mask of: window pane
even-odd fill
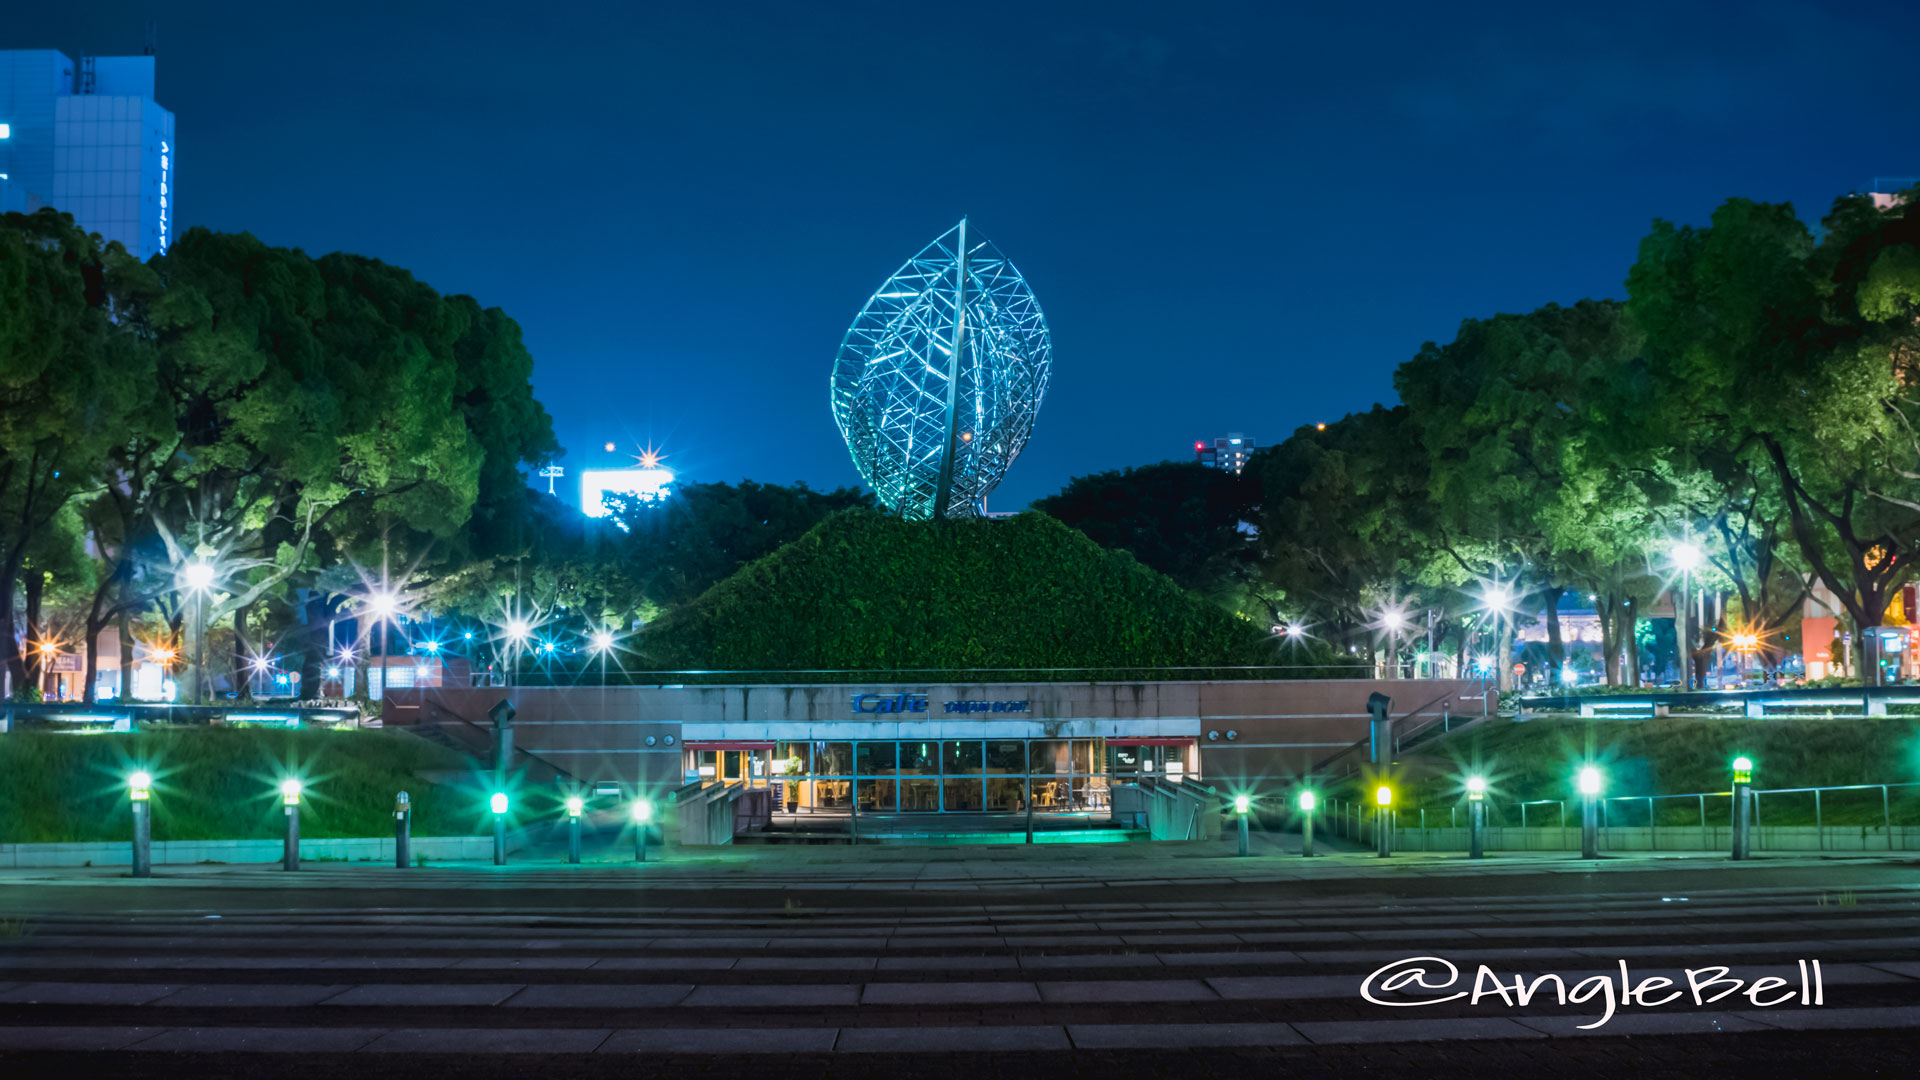
[[[780,742],[775,751],[775,770],[782,775],[791,776],[804,776],[812,773],[813,745],[805,742]]]
[[[988,741],[985,745],[986,772],[1021,774],[1025,772],[1025,744],[1018,741]]]
[[[1116,773],[1132,773],[1140,771],[1140,762],[1143,752],[1151,749],[1137,746],[1116,746],[1112,748],[1113,768]]]
[[[897,769],[897,744],[890,742],[862,742],[856,744],[856,754],[857,770],[860,775],[892,775]]]
[[[936,812],[939,808],[941,780],[936,779],[903,779],[901,783],[902,810],[906,812]]]
[[[863,780],[858,781],[859,810],[863,812],[892,812],[897,810],[896,793],[896,781],[892,779],[876,780]]]
[[[821,808],[845,810],[851,804],[849,799],[851,780],[824,780],[811,782],[815,805]]]
[[[847,742],[816,743],[816,775],[849,775],[852,771],[852,744]]]
[[[962,742],[946,742],[942,744],[943,748],[942,753],[944,772],[950,776],[979,775],[982,771],[982,744],[978,741],[969,740]]]
[[[986,781],[986,803],[988,811],[1019,812],[1024,811],[1024,795],[1026,782],[1024,778],[1011,778],[989,777]]]
[[[1038,774],[1063,774],[1067,772],[1068,743],[1064,740],[1035,740],[1031,743],[1032,753],[1031,772]]]
[[[903,774],[938,775],[938,743],[931,741],[913,741],[900,743],[900,770]]]
[[[978,812],[981,808],[981,781],[977,779],[946,779],[944,785],[945,809],[949,812]]]

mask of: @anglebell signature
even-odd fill
[[[1476,970],[1471,989],[1409,1000],[1385,999],[1378,994],[1410,995],[1448,991],[1461,984],[1459,968],[1442,957],[1420,956],[1394,961],[1372,972],[1361,984],[1361,996],[1370,1003],[1391,1007],[1419,1007],[1466,999],[1471,1006],[1496,996],[1507,1008],[1526,1007],[1547,991],[1543,1000],[1562,1005],[1599,1001],[1604,1013],[1594,1023],[1578,1025],[1581,1030],[1595,1029],[1609,1022],[1622,1005],[1656,1008],[1689,997],[1695,1006],[1704,1006],[1740,992],[1758,1009],[1785,1004],[1824,1005],[1824,987],[1820,961],[1798,960],[1798,986],[1783,977],[1765,976],[1749,981],[1733,977],[1731,967],[1715,966],[1684,970],[1685,986],[1664,976],[1647,976],[1635,982],[1625,960],[1618,961],[1618,974],[1597,974],[1580,978],[1570,985],[1561,975],[1549,973],[1530,978],[1516,973],[1507,982],[1484,963]]]

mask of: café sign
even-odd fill
[[[852,697],[852,710],[858,714],[882,714],[927,713],[932,710],[926,693],[904,693],[883,694],[869,693],[857,694]],[[949,715],[984,713],[989,714],[1023,714],[1029,712],[1030,702],[1025,700],[1011,701],[977,701],[953,700],[941,702],[943,713]]]

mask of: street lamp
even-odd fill
[[[1577,788],[1582,798],[1582,858],[1591,859],[1597,858],[1598,800],[1603,784],[1601,773],[1596,767],[1589,765],[1581,767],[1577,775]]]
[[[1694,691],[1694,669],[1692,661],[1692,574],[1704,559],[1701,550],[1691,542],[1683,541],[1674,545],[1670,552],[1670,559],[1682,575],[1682,587],[1679,609],[1676,620],[1677,647],[1683,670],[1682,689]]]
[[[1399,678],[1400,668],[1398,654],[1398,637],[1407,624],[1407,620],[1403,611],[1398,609],[1387,609],[1382,613],[1381,620],[1383,626],[1388,632],[1388,648],[1390,661],[1389,678]]]
[[[653,807],[651,801],[644,797],[638,797],[632,804],[631,813],[635,826],[636,861],[642,863],[647,862],[647,845],[649,826],[653,813]]]
[[[591,637],[591,650],[599,655],[601,661],[602,675],[602,686],[606,687],[608,680],[608,666],[611,652],[614,646],[614,636],[606,629],[595,630]]]
[[[282,781],[279,788],[287,822],[283,853],[283,871],[294,871],[299,869],[299,807],[304,785],[299,779],[289,777]]]
[[[152,779],[148,772],[142,770],[131,773],[128,777],[129,796],[133,818],[132,859],[132,876],[136,878],[149,878],[151,870],[150,849],[150,803]]]
[[[1302,857],[1313,857],[1313,814],[1317,806],[1317,797],[1312,790],[1301,791],[1298,800],[1298,805],[1302,815]]]
[[[201,557],[181,568],[180,581],[194,598],[195,657],[193,663],[193,697],[196,704],[204,700],[206,688],[205,641],[206,637],[205,614],[204,610],[206,595],[212,588],[217,575],[214,566]]]
[[[1484,857],[1485,794],[1487,785],[1484,777],[1476,775],[1468,778],[1466,785],[1469,802],[1469,858],[1479,859]]]
[[[1376,812],[1376,836],[1377,856],[1382,858],[1389,857],[1391,850],[1390,819],[1393,796],[1392,788],[1384,784],[1377,787],[1375,794]]]

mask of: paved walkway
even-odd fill
[[[16,872],[0,877],[0,912],[37,912],[0,923],[0,1069],[141,1070],[192,1053],[196,1075],[247,1075],[265,1053],[328,1076],[417,1065],[427,1075],[525,1075],[523,1054],[548,1055],[566,1075],[616,1075],[633,1061],[813,1075],[943,1069],[988,1055],[994,1072],[1074,1075],[1093,1066],[1186,1076],[1399,1064],[1416,1043],[1423,1076],[1453,1062],[1538,1076],[1586,1059],[1643,1072],[1750,1060],[1749,1072],[1796,1059],[1824,1075],[1852,1054],[1889,1068],[1911,1060],[1920,1029],[1920,888],[1909,866],[1877,861],[1789,860],[1713,869],[1712,889],[1662,892],[1647,885],[1694,873],[1673,855],[1593,864],[1534,856],[1484,863],[1427,858],[1230,859],[1205,851],[1061,863],[1044,852],[990,858],[802,851],[675,858],[642,868],[539,866],[408,871],[334,864],[291,875],[256,868],[172,867],[142,883],[106,871]],[[1551,981],[1524,1007],[1493,993],[1415,1007],[1414,1000],[1470,990],[1478,964],[1505,983],[1549,972],[1598,996],[1561,1003]],[[1782,979],[1767,994],[1694,1002],[1685,971],[1719,965],[1741,980]],[[1632,982],[1671,978],[1683,996],[1658,1007],[1619,1000],[1621,964]],[[1422,957],[1428,988],[1368,975],[1408,957]],[[782,906],[731,889],[742,873],[787,895]],[[647,874],[681,883],[653,905],[633,886]],[[1388,895],[1393,882],[1425,882],[1431,896]],[[1573,880],[1578,895],[1542,895],[1543,882]],[[1298,887],[1317,875],[1333,893],[1317,896]]]

